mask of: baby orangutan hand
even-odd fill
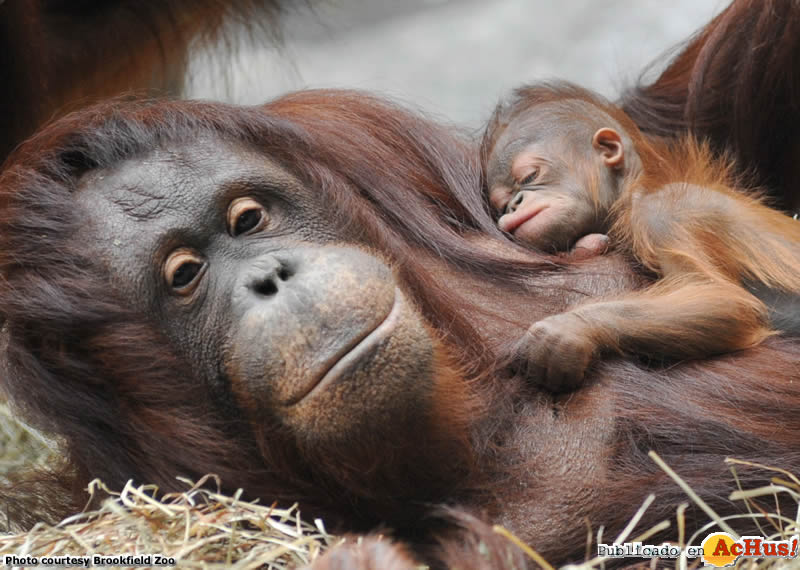
[[[564,256],[574,260],[578,260],[603,255],[608,251],[610,241],[608,236],[604,234],[592,233],[579,238],[570,251]]]
[[[582,383],[585,372],[599,348],[585,322],[575,313],[567,312],[549,317],[535,323],[529,328],[517,346],[515,359],[524,374],[533,382],[552,392],[564,392],[578,388]]]

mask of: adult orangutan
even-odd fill
[[[94,101],[132,90],[151,90],[157,94],[179,93],[183,85],[190,45],[211,42],[226,25],[244,22],[276,37],[278,16],[290,3],[279,0],[0,0],[0,163],[12,149],[46,121]]]
[[[117,487],[129,477],[175,488],[174,474],[219,473],[229,488],[244,487],[249,495],[302,503],[305,514],[323,514],[330,528],[359,531],[390,528],[396,543],[370,541],[334,549],[319,565],[383,568],[408,566],[411,559],[464,568],[522,566],[526,563],[485,522],[502,523],[555,562],[583,558],[586,519],[613,536],[651,490],[660,497],[642,524],[670,516],[683,495],[645,455],[654,448],[719,512],[731,512],[723,457],[734,455],[797,471],[800,464],[800,385],[797,368],[800,347],[794,338],[772,339],[753,350],[658,371],[620,360],[599,363],[589,386],[561,401],[540,393],[498,364],[530,322],[547,317],[586,297],[629,291],[643,282],[616,254],[574,264],[516,249],[501,236],[480,197],[477,162],[465,142],[410,113],[359,94],[314,92],[288,97],[260,110],[192,103],[106,105],[57,122],[18,151],[0,180],[0,271],[0,310],[8,319],[8,369],[3,381],[29,419],[69,441],[70,464],[60,478],[77,504],[84,498],[81,487],[94,475]],[[774,22],[749,29],[772,49],[797,43]],[[682,131],[679,107],[649,107],[661,119],[677,117],[661,134]],[[750,91],[766,112],[779,92]],[[704,45],[727,45],[725,33],[703,37]],[[771,126],[758,123],[754,140],[769,140]],[[739,470],[745,485],[759,481],[758,474]],[[691,70],[675,79],[684,85],[698,74]],[[715,140],[724,147],[733,137],[724,131]],[[712,60],[712,67],[730,65],[732,60]],[[755,159],[765,178],[771,168]],[[703,517],[690,509],[690,525]]]
[[[384,567],[388,559],[402,567],[412,560],[450,567],[507,567],[510,545],[488,531],[487,522],[499,522],[556,563],[583,557],[586,520],[614,535],[651,491],[659,494],[658,508],[646,514],[643,525],[670,515],[683,494],[645,455],[653,448],[723,515],[732,512],[724,457],[732,455],[796,471],[800,466],[800,342],[773,338],[753,350],[655,371],[622,359],[598,364],[591,384],[565,401],[545,396],[500,365],[506,350],[530,324],[587,297],[628,291],[642,283],[622,258],[611,254],[573,265],[518,249],[486,234],[498,232],[481,200],[477,159],[462,139],[406,111],[360,93],[321,91],[288,96],[260,109],[191,102],[111,102],[57,121],[17,151],[0,180],[0,311],[8,318],[8,370],[3,383],[28,419],[65,439],[70,463],[63,480],[78,506],[86,499],[82,487],[95,476],[118,488],[129,478],[174,490],[176,477],[218,473],[227,487],[267,501],[299,502],[305,515],[324,516],[329,529],[360,532],[382,528],[398,543],[344,546],[319,563]],[[757,473],[742,470],[744,485],[759,481]],[[691,510],[686,517],[692,526],[705,515]]]

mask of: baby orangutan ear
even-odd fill
[[[620,134],[615,129],[605,127],[597,130],[593,137],[592,142],[594,148],[602,155],[604,163],[607,167],[615,169],[620,169],[624,167],[624,152],[623,145]]]

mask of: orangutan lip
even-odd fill
[[[531,219],[535,217],[545,210],[549,208],[549,206],[545,204],[535,208],[527,215],[523,216],[518,219],[515,219],[503,230],[509,233],[513,233],[519,227]]]
[[[369,350],[391,333],[396,326],[405,303],[399,290],[395,289],[395,296],[393,304],[386,316],[376,327],[356,337],[328,361],[315,381],[310,382],[307,390],[288,401],[285,405],[294,405],[337,380],[350,368],[367,354]]]

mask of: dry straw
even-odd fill
[[[326,532],[322,521],[317,520],[312,524],[302,521],[296,505],[286,509],[239,500],[240,491],[231,496],[208,490],[208,483],[218,482],[213,476],[208,476],[194,484],[186,480],[187,492],[166,494],[158,500],[152,498],[157,490],[151,486],[135,486],[129,483],[120,493],[111,492],[97,479],[90,484],[90,492],[110,494],[100,509],[71,516],[54,527],[40,523],[26,533],[0,538],[0,555],[13,554],[20,556],[99,555],[134,555],[157,554],[174,558],[182,568],[280,569],[301,567],[315,560],[324,549],[336,543],[337,539]]]
[[[152,486],[135,486],[130,483],[118,493],[107,489],[99,480],[91,483],[90,492],[109,496],[98,510],[75,515],[54,526],[39,523],[27,533],[0,535],[0,556],[7,554],[25,556],[158,554],[174,558],[180,568],[285,569],[303,567],[314,561],[326,549],[338,543],[340,539],[327,533],[321,519],[311,523],[302,520],[296,505],[286,509],[240,500],[241,490],[230,497],[210,488],[221,486],[216,477],[210,475],[195,483],[184,479],[187,491],[154,498],[157,490]],[[800,479],[787,471],[733,459],[728,460],[735,481],[739,481],[736,469],[741,466],[773,473],[770,485],[754,489],[737,488],[729,497],[746,505],[746,514],[720,517],[667,465],[654,453],[650,456],[686,493],[688,499],[706,512],[710,521],[693,535],[686,537],[684,515],[687,503],[678,507],[674,516],[646,529],[638,528],[640,519],[658,498],[651,495],[644,502],[623,531],[611,542],[641,542],[670,529],[677,545],[698,545],[707,534],[721,530],[732,531],[729,522],[742,517],[750,517],[768,540],[786,540],[800,533]],[[8,470],[23,465],[44,464],[53,452],[46,439],[13,420],[4,404],[0,402],[0,482]],[[564,567],[573,570],[603,569],[614,560],[594,556],[594,544],[607,541],[602,528],[587,531],[586,563]],[[739,569],[756,570],[800,568],[800,560],[756,560],[740,558],[734,566]],[[519,547],[541,568],[552,568],[535,550],[504,528],[496,526],[494,530]],[[675,560],[653,560],[649,568],[696,568],[699,560],[683,558]],[[797,505],[793,512],[779,512],[778,496],[790,496]],[[764,503],[773,503],[774,509],[764,509]]]

